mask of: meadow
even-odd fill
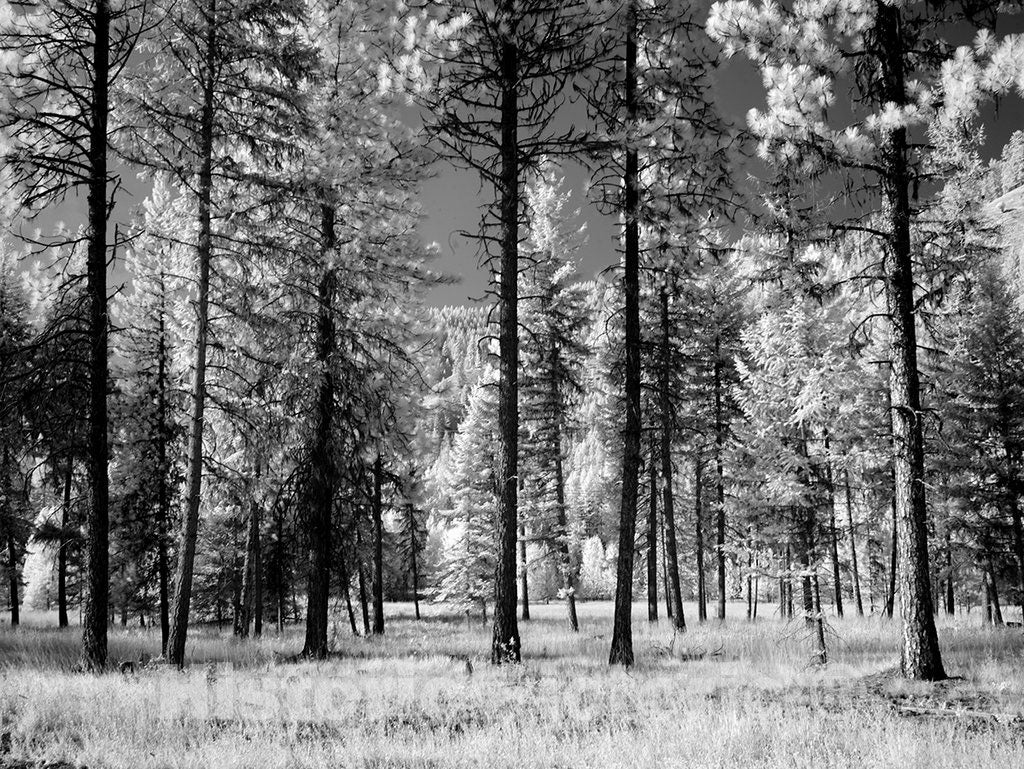
[[[895,677],[898,624],[877,617],[830,619],[830,662],[813,666],[803,625],[765,616],[749,624],[740,605],[730,605],[727,622],[711,621],[674,637],[668,621],[649,626],[645,606],[634,606],[636,665],[629,670],[607,667],[611,604],[582,603],[580,634],[566,630],[561,604],[533,606],[534,619],[521,625],[525,663],[497,669],[486,663],[491,629],[441,606],[429,606],[419,622],[411,617],[411,606],[389,604],[386,636],[354,639],[339,614],[331,660],[317,664],[294,659],[302,643],[301,627],[269,631],[262,639],[239,641],[213,628],[196,628],[190,636],[188,666],[182,671],[138,659],[159,654],[159,631],[132,628],[112,630],[109,650],[112,662],[135,661],[134,669],[95,676],[76,672],[79,629],[57,630],[52,615],[28,614],[20,628],[0,627],[0,767],[488,767],[540,767],[863,768],[1024,767],[1024,636],[1018,628],[983,628],[979,611],[938,620],[949,681],[936,684],[906,683]]]

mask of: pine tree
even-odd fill
[[[850,226],[873,233],[883,248],[882,285],[886,293],[890,350],[890,392],[893,421],[893,463],[902,599],[901,669],[907,678],[942,679],[944,674],[933,617],[927,546],[927,511],[925,503],[923,424],[915,311],[912,224],[916,214],[910,197],[920,181],[930,144],[915,140],[933,120],[976,113],[983,90],[1006,92],[1014,83],[999,73],[1013,70],[1016,51],[1013,39],[1000,43],[982,35],[981,63],[970,48],[961,48],[953,56],[944,36],[958,24],[974,24],[996,12],[998,3],[947,3],[940,11],[924,3],[893,5],[881,2],[798,3],[790,9],[774,4],[732,0],[714,4],[708,30],[732,53],[742,50],[764,71],[769,107],[747,115],[762,156],[772,161],[798,155],[846,173],[858,217]],[[855,124],[848,128],[831,126],[827,114],[838,82],[850,82]],[[934,103],[942,103],[937,115]]]
[[[90,497],[87,537],[88,564],[83,625],[83,664],[90,669],[103,670],[107,657],[108,558],[109,516],[107,417],[108,353],[107,278],[108,258],[107,225],[116,176],[108,166],[111,125],[110,85],[121,77],[131,57],[144,17],[145,1],[114,5],[106,0],[65,2],[49,0],[15,8],[4,6],[0,48],[5,52],[3,129],[16,140],[5,147],[5,162],[11,183],[22,206],[30,213],[64,199],[68,192],[84,187],[87,191],[86,233],[81,239],[87,246],[87,294],[89,298],[90,420],[88,460]]]
[[[570,630],[578,631],[575,597],[578,568],[573,557],[574,544],[566,501],[564,447],[571,404],[581,390],[582,362],[586,352],[580,340],[585,319],[579,290],[571,284],[575,269],[574,258],[582,245],[582,228],[573,227],[569,212],[565,212],[564,179],[557,178],[555,166],[543,166],[539,177],[526,188],[530,232],[524,248],[531,263],[523,281],[521,409],[527,437],[522,441],[522,467],[527,476],[521,518],[531,522],[534,540],[540,539],[556,555],[562,595],[566,599]]]

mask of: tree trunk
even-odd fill
[[[884,202],[884,212],[890,232],[886,262],[886,289],[891,322],[890,333],[891,361],[890,380],[897,517],[902,620],[901,673],[909,679],[938,680],[945,678],[932,609],[927,532],[927,510],[925,496],[923,436],[915,320],[913,263],[911,249],[907,128],[899,127],[885,134],[883,141],[880,180]],[[902,7],[876,2],[877,61],[880,66],[879,103],[902,106],[908,103],[904,63],[907,52],[903,32]]]
[[[356,557],[357,565],[358,589],[364,636],[369,636],[371,632],[371,627],[369,615],[369,610],[365,586],[365,581],[363,564],[358,552]],[[357,550],[361,550],[361,544],[357,529]]]
[[[707,620],[707,594],[704,555],[704,544],[702,498],[702,463],[698,452],[695,459],[694,486],[695,508],[695,534],[696,556],[698,616],[698,621],[702,623]]]
[[[857,557],[855,527],[853,513],[849,475],[849,471],[845,470],[844,475],[845,501],[850,537],[851,570],[853,578],[854,595],[858,616],[863,616],[864,614]]]
[[[647,525],[648,539],[647,564],[647,584],[648,618],[649,622],[658,622],[657,572],[657,539],[658,531],[657,498],[658,493],[657,482],[657,472],[655,464],[655,447],[652,440],[648,465],[649,469],[649,482],[650,486]]]
[[[277,562],[277,592],[276,623],[278,636],[283,632],[285,615],[286,597],[286,588],[284,576],[284,541],[283,524],[284,512],[279,506],[275,505],[277,513],[275,517],[276,539],[275,546]]]
[[[623,435],[622,477],[614,618],[609,663],[630,666],[634,663],[631,619],[636,522],[641,448],[641,377],[639,303],[639,173],[638,151],[632,145],[625,148],[624,191],[624,267],[623,284],[625,308],[624,319],[625,373],[624,392],[625,421]],[[629,0],[626,10],[626,32],[624,65],[626,125],[628,132],[636,125],[638,105],[637,86],[637,29],[638,21],[637,0]]]
[[[198,153],[201,164],[198,189],[198,220],[199,228],[197,254],[198,264],[196,346],[191,398],[192,403],[185,502],[174,583],[174,596],[167,647],[167,659],[180,668],[184,665],[202,484],[206,363],[208,335],[210,270],[212,253],[211,208],[213,176],[212,162],[214,131],[214,94],[216,73],[214,64],[217,54],[216,0],[209,0],[206,9],[205,72],[204,76]]]
[[[82,664],[88,670],[103,671],[107,660],[107,621],[109,594],[109,489],[108,466],[109,455],[107,407],[108,368],[107,259],[106,231],[108,216],[107,204],[108,92],[110,79],[109,44],[111,11],[109,0],[97,0],[93,17],[92,77],[91,112],[89,119],[89,177],[87,201],[88,217],[87,293],[89,300],[89,417],[88,462],[90,489],[90,502],[86,527],[86,571],[84,585]]]
[[[351,599],[351,580],[344,557],[339,559],[340,577],[343,589],[346,606],[347,614],[353,636],[358,636],[357,625]]]
[[[257,566],[259,561],[260,535],[260,521],[259,506],[254,493],[250,503],[246,541],[240,602],[239,635],[244,638],[249,636],[252,616],[255,603],[255,586],[258,579]]]
[[[373,519],[374,545],[373,574],[373,627],[372,631],[374,635],[383,635],[385,631],[385,625],[383,601],[383,529],[382,478],[383,472],[381,455],[378,453],[373,466],[373,496],[371,508]]]
[[[985,571],[988,581],[988,595],[991,612],[992,624],[998,627],[1004,626],[1004,622],[999,601],[997,583],[994,565],[991,553],[988,553]]]
[[[321,229],[321,256],[324,262],[317,293],[317,321],[315,345],[317,366],[319,370],[311,445],[308,453],[309,471],[304,495],[307,518],[308,563],[307,582],[307,603],[304,645],[301,656],[324,660],[328,654],[330,571],[332,552],[332,517],[337,473],[333,442],[334,418],[336,387],[334,364],[336,348],[336,332],[334,320],[334,304],[337,288],[337,279],[331,256],[336,246],[335,210],[332,204],[324,203],[320,207]]]
[[[263,558],[261,540],[257,526],[257,540],[255,553],[254,578],[254,600],[253,615],[254,619],[253,634],[254,638],[258,638],[262,637],[263,617]]]
[[[168,357],[166,319],[166,285],[164,273],[161,269],[159,287],[161,304],[158,319],[157,385],[158,403],[157,451],[159,467],[157,511],[157,560],[159,587],[159,608],[161,635],[161,654],[166,656],[170,622],[169,592],[170,574],[169,543],[171,506],[170,469],[168,457],[169,407],[167,395],[170,386],[167,368]]]
[[[724,441],[724,423],[720,339],[717,335],[715,340],[714,379],[715,443],[716,483],[717,500],[716,521],[716,542],[718,589],[718,618],[724,621],[726,614],[726,573],[724,479],[723,459]]]
[[[68,563],[67,552],[69,544],[67,533],[70,522],[71,492],[73,479],[73,462],[70,456],[66,460],[63,490],[63,499],[61,519],[61,526],[59,534],[57,560],[58,626],[63,629],[69,626],[69,621],[67,609],[67,569]]]
[[[819,580],[816,572],[813,577],[813,585],[815,620],[814,624],[816,647],[815,654],[818,664],[825,665],[828,660],[824,628],[824,618],[821,606]]]
[[[668,291],[663,286],[659,293],[661,330],[659,380],[659,405],[661,423],[660,440],[661,471],[664,487],[663,510],[666,532],[666,557],[670,583],[674,627],[681,632],[687,628],[682,604],[676,526],[674,516],[674,471],[672,459],[672,448],[674,437],[674,416],[670,388],[671,345]]]
[[[945,567],[946,571],[945,590],[945,607],[947,615],[952,616],[955,614],[955,597],[951,537],[949,529],[947,527],[945,534],[946,545],[945,550]]]
[[[421,617],[418,597],[419,583],[418,561],[417,559],[418,551],[418,544],[416,534],[416,524],[414,508],[412,504],[407,504],[407,512],[410,528],[410,551],[412,583],[412,588],[415,616],[418,621]]]
[[[498,440],[497,463],[499,473],[496,523],[497,561],[491,657],[492,664],[517,663],[521,660],[521,645],[517,619],[516,553],[518,520],[518,437],[519,427],[518,404],[518,299],[520,188],[520,152],[518,134],[519,108],[519,53],[513,34],[502,39],[499,65],[501,73],[500,160],[499,181],[501,245],[499,301],[499,353]],[[513,0],[503,0],[498,9],[511,25],[515,24],[518,11]]]
[[[897,541],[897,523],[894,497],[893,506],[893,515],[889,570],[888,575],[888,585],[885,609],[886,616],[891,619],[894,615],[895,597],[897,585],[898,554]]]
[[[662,591],[665,597],[666,607],[666,616],[670,619],[672,619],[671,589],[670,588],[668,571],[666,559],[662,558],[661,562],[662,566]],[[659,521],[659,530],[662,552],[666,551],[666,532],[664,518],[663,515]]]
[[[527,553],[526,532],[525,523],[520,522],[518,529],[518,541],[519,585],[519,599],[521,602],[521,619],[525,621],[530,621],[529,578],[528,574]]]
[[[836,523],[836,506],[834,477],[830,459],[828,460],[827,471],[827,487],[829,502],[829,518],[830,556],[832,571],[835,609],[837,617],[842,618],[844,613],[842,595],[842,588],[840,572],[838,534]]]

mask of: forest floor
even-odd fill
[[[51,616],[29,615],[18,630],[0,625],[0,767],[395,767],[550,767],[851,768],[1024,767],[1024,634],[1018,629],[983,629],[979,610],[939,622],[948,682],[913,684],[894,677],[898,624],[875,617],[830,619],[830,663],[812,666],[804,627],[766,616],[748,624],[742,605],[730,605],[726,623],[711,621],[674,638],[668,620],[649,626],[644,605],[634,606],[636,666],[627,671],[607,666],[611,619],[610,603],[580,605],[581,633],[568,633],[562,605],[534,605],[532,621],[521,623],[525,664],[497,669],[487,664],[490,628],[435,606],[425,607],[424,620],[413,620],[410,606],[387,604],[387,634],[381,638],[353,638],[340,615],[333,636],[336,655],[322,664],[293,661],[303,641],[300,627],[268,631],[261,640],[237,641],[208,627],[190,633],[188,667],[182,672],[154,663],[100,676],[73,673],[80,637],[76,628],[58,632]],[[109,649],[113,665],[158,653],[159,631],[113,629]]]

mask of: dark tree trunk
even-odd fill
[[[885,205],[884,213],[890,233],[886,258],[886,291],[891,322],[890,333],[891,360],[890,385],[892,411],[896,512],[899,534],[899,573],[903,627],[901,647],[901,672],[909,679],[938,680],[945,678],[932,610],[925,492],[924,453],[915,320],[913,262],[911,253],[908,148],[907,129],[899,126],[885,135],[882,150],[880,181]],[[904,62],[908,53],[903,31],[902,7],[876,2],[876,55],[880,70],[878,102],[902,106],[908,103]]]
[[[168,400],[167,396],[170,386],[167,368],[168,357],[166,319],[166,284],[164,274],[161,270],[159,287],[161,304],[158,316],[157,382],[158,404],[157,451],[159,467],[157,510],[157,562],[159,586],[159,608],[161,635],[161,654],[166,656],[170,622],[169,592],[170,576],[170,565],[169,552],[171,503],[170,470],[168,457],[169,425],[170,421]]]
[[[672,618],[671,590],[669,584],[669,578],[666,560],[662,558],[662,590],[665,597],[666,607],[666,616],[671,620]],[[659,519],[659,530],[661,541],[662,553],[666,548],[666,534],[664,516]]]
[[[753,558],[754,548],[752,527],[748,533],[748,555],[747,566],[746,587],[747,599],[746,616],[748,621],[753,620],[753,607],[754,603],[753,596]]]
[[[841,618],[844,613],[842,595],[842,588],[840,572],[838,534],[836,524],[835,501],[834,485],[832,481],[832,471],[830,466],[828,470],[829,516],[830,555],[836,615]]]
[[[670,389],[671,345],[668,291],[663,286],[659,293],[661,330],[659,380],[659,405],[661,423],[660,440],[661,471],[664,487],[663,510],[666,532],[666,558],[669,575],[673,611],[672,616],[674,627],[681,631],[687,628],[682,604],[676,527],[674,515],[674,471],[672,459],[672,448],[674,437],[674,416]]]
[[[638,151],[628,145],[625,149],[624,190],[624,269],[623,284],[625,305],[624,322],[625,369],[624,396],[625,414],[618,552],[617,559],[615,605],[609,663],[630,666],[634,663],[631,619],[636,522],[641,451],[641,377],[639,303],[639,173]],[[638,23],[637,0],[629,0],[626,10],[626,29],[624,75],[624,90],[627,131],[636,126],[638,105],[637,86],[637,27]]]
[[[649,622],[658,622],[657,560],[657,539],[658,531],[657,498],[658,493],[657,482],[657,472],[655,462],[655,447],[652,440],[650,451],[650,458],[648,463],[650,484],[647,523],[647,584],[648,618]]]
[[[259,530],[257,527],[257,541],[255,554],[254,577],[254,600],[253,615],[254,619],[253,628],[253,634],[254,638],[260,638],[262,635],[263,621],[263,558],[261,542],[259,535]]]
[[[107,663],[107,623],[109,592],[109,495],[108,462],[109,456],[107,406],[108,369],[107,258],[106,230],[108,215],[107,203],[108,95],[110,78],[109,45],[111,12],[109,0],[97,0],[93,16],[92,87],[89,122],[88,178],[88,217],[87,294],[89,298],[89,420],[88,459],[90,502],[86,526],[86,568],[82,616],[83,638],[83,665],[87,670],[102,671]]]
[[[358,553],[356,557],[357,563],[358,592],[363,626],[364,636],[368,636],[371,632],[371,628],[365,582],[364,569],[362,561]],[[357,549],[361,551],[361,545],[360,538],[357,533]]]
[[[858,615],[863,617],[864,613],[856,548],[856,531],[854,522],[849,475],[849,471],[845,470],[844,476],[845,504],[847,513],[850,541],[851,570],[853,579],[854,596]]]
[[[703,482],[702,477],[702,463],[699,453],[695,459],[694,484],[695,510],[695,536],[697,583],[698,621],[702,623],[707,620],[707,593],[704,554],[704,543],[702,497]]]
[[[945,568],[946,572],[945,589],[945,609],[947,614],[951,616],[955,615],[955,598],[954,581],[951,536],[948,527],[945,533]]]
[[[255,589],[258,578],[258,571],[260,540],[260,518],[259,505],[255,497],[255,490],[250,503],[243,569],[240,603],[239,634],[244,638],[249,636],[255,601]]]
[[[521,660],[521,645],[517,619],[516,553],[518,520],[518,333],[518,299],[520,187],[520,152],[518,134],[519,108],[519,52],[513,37],[511,33],[501,42],[500,63],[501,98],[499,184],[501,240],[499,314],[498,473],[498,492],[496,524],[497,559],[491,659],[492,664],[517,663]],[[518,12],[512,0],[503,0],[499,10],[513,24]]]
[[[336,388],[334,361],[336,346],[336,332],[334,320],[334,304],[337,287],[336,270],[330,265],[331,253],[336,245],[334,205],[323,203],[320,208],[321,228],[321,253],[325,263],[318,288],[315,351],[319,370],[311,444],[308,452],[309,472],[304,492],[307,521],[308,560],[305,638],[301,656],[324,660],[328,654],[328,640],[330,577],[330,565],[332,553],[332,515],[337,473],[334,453],[333,428]]]
[[[897,585],[898,555],[897,540],[897,531],[898,525],[896,520],[895,499],[893,500],[893,516],[889,567],[888,578],[888,585],[885,608],[885,614],[890,619],[894,616],[895,600]]]
[[[717,506],[716,513],[716,539],[718,594],[718,618],[724,621],[726,614],[726,563],[725,540],[726,528],[725,515],[723,455],[725,434],[722,390],[723,386],[720,343],[720,339],[716,335],[714,354],[714,371],[715,447]]]
[[[202,485],[204,416],[206,392],[205,384],[208,334],[210,270],[212,254],[211,206],[213,178],[214,98],[216,72],[217,40],[216,0],[209,0],[206,9],[205,70],[204,74],[198,152],[201,164],[198,182],[198,223],[199,227],[197,253],[198,265],[196,346],[191,398],[192,411],[190,421],[186,493],[175,575],[171,619],[167,645],[167,659],[180,668],[184,666]]]
[[[344,557],[339,559],[339,565],[340,577],[344,593],[347,614],[353,636],[358,636],[356,620],[351,599],[351,579]]]
[[[525,523],[520,522],[518,529],[519,597],[521,604],[521,618],[525,621],[530,621],[529,577],[528,573],[526,531]]]
[[[788,619],[792,619],[795,613],[794,608],[792,561],[791,545],[787,543],[785,554],[786,568],[785,591],[786,595],[785,600],[785,614]]]
[[[66,462],[63,489],[63,499],[61,521],[58,543],[57,563],[58,623],[59,628],[65,628],[69,626],[67,602],[68,536],[68,528],[70,524],[71,493],[73,478],[73,461],[69,456]]]
[[[991,621],[993,625],[1000,627],[1004,625],[1000,602],[998,595],[998,589],[995,570],[992,556],[990,552],[987,556],[985,572],[987,578],[989,606],[991,607]]]
[[[385,631],[385,626],[383,602],[383,515],[382,492],[382,478],[383,472],[381,455],[378,454],[373,467],[373,495],[371,509],[373,520],[374,546],[373,569],[373,626],[372,631],[374,635],[383,635]]]
[[[277,631],[279,635],[283,632],[285,618],[286,596],[286,590],[284,564],[284,539],[283,524],[284,512],[280,506],[276,506],[275,526],[276,534],[275,551],[276,549],[277,592],[276,621]]]
[[[822,665],[827,664],[828,658],[825,636],[824,619],[823,613],[821,607],[820,590],[817,572],[813,577],[813,584],[815,619],[814,626],[816,647],[815,652],[816,661]]]

